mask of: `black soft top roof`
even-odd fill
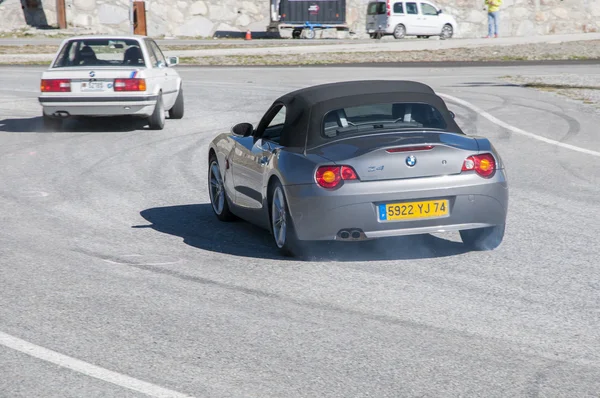
[[[278,98],[275,103],[283,104],[286,108],[286,119],[280,142],[283,146],[308,148],[335,140],[321,136],[323,117],[330,111],[342,108],[366,104],[371,104],[391,102],[417,102],[431,104],[441,113],[447,125],[447,131],[463,133],[456,124],[444,102],[428,85],[419,82],[403,80],[361,80],[330,83],[303,88],[286,94]]]
[[[398,92],[410,92],[436,95],[429,85],[413,81],[393,80],[360,80],[358,81],[350,81],[330,83],[303,88],[289,93],[280,98],[285,101],[286,98],[300,98],[309,106],[322,102],[334,99],[338,99],[342,100],[346,97],[352,97],[367,94]]]

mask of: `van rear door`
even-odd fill
[[[367,10],[367,14],[366,25],[367,33],[372,34],[381,31],[385,31],[387,24],[387,5],[386,1],[379,1],[375,0],[368,3]]]

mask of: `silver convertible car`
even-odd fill
[[[459,128],[443,100],[428,86],[419,82],[375,80],[339,82],[304,88],[284,95],[274,101],[255,128],[251,123],[241,123],[232,127],[231,132],[219,135],[209,144],[208,163],[208,186],[212,207],[219,220],[226,221],[240,218],[271,231],[278,248],[286,255],[300,255],[306,241],[340,240],[355,241],[394,236],[459,231],[463,242],[472,250],[492,250],[500,245],[504,236],[508,202],[508,187],[503,162],[488,138],[467,135]]]

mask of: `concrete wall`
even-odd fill
[[[179,36],[212,37],[215,33],[234,32],[244,32],[248,29],[257,32],[264,31],[269,22],[269,0],[146,0],[148,34],[152,36]],[[600,0],[504,0],[501,15],[500,29],[503,36],[523,36],[568,33],[597,32],[600,28]],[[130,32],[129,17],[129,0],[66,0],[68,25],[83,32],[96,33],[126,33]],[[56,25],[56,0],[0,0],[0,31],[45,24]],[[487,16],[483,6],[483,0],[437,0],[437,4],[447,13],[454,15],[460,25],[457,37],[479,37],[487,34]],[[358,37],[364,37],[366,4],[368,0],[348,0],[347,22]]]

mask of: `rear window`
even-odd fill
[[[57,60],[53,66],[55,68],[79,66],[85,67],[94,66],[144,66],[144,60],[138,41],[125,39],[89,39],[85,40],[74,40],[70,41],[62,48]]]
[[[368,4],[367,13],[369,15],[379,15],[386,14],[386,3],[380,2],[372,2]]]
[[[322,127],[322,133],[326,138],[330,138],[357,133],[377,133],[383,130],[420,129],[446,129],[447,125],[442,115],[438,109],[428,103],[404,102],[383,103],[363,105],[332,110],[325,115]]]

